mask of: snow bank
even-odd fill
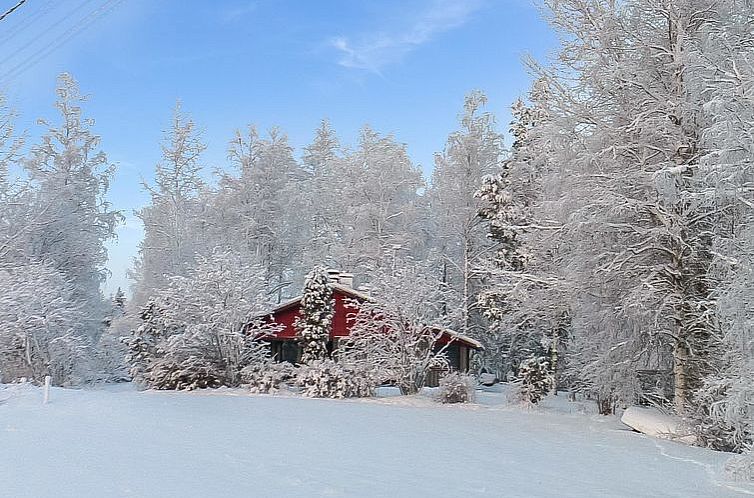
[[[621,422],[631,428],[641,433],[651,436],[666,439],[671,439],[689,444],[694,444],[696,439],[692,433],[679,418],[665,413],[656,408],[632,406],[626,409],[621,418]]]

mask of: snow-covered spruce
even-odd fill
[[[301,314],[296,320],[294,325],[302,351],[301,363],[306,364],[327,358],[327,343],[331,329],[334,307],[329,277],[324,269],[316,266],[307,276],[304,286],[303,295],[301,301]]]
[[[532,404],[536,404],[551,392],[555,387],[554,378],[550,370],[549,364],[546,358],[538,357],[526,359],[520,364],[517,374],[518,393],[521,399]]]
[[[452,372],[447,374],[440,379],[439,386],[436,396],[437,400],[442,403],[466,403],[475,401],[475,391],[477,383],[476,378],[471,375],[456,372]]]

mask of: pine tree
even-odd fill
[[[301,301],[301,313],[294,324],[302,349],[301,363],[308,364],[316,360],[321,360],[327,358],[327,343],[329,339],[334,311],[334,303],[332,297],[332,290],[327,273],[320,267],[315,267],[307,276]]]
[[[113,306],[119,309],[122,314],[125,310],[126,304],[126,299],[125,294],[120,287],[118,287],[114,296],[112,300]]]

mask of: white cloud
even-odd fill
[[[358,36],[353,40],[348,37],[335,37],[330,44],[342,54],[338,61],[341,66],[366,70],[377,73],[385,66],[400,60],[408,53],[431,40],[439,34],[462,26],[470,19],[471,15],[481,7],[482,0],[432,0],[428,6],[408,21],[403,28],[394,28],[374,33],[369,33]]]

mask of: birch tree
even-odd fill
[[[442,281],[454,289],[460,298],[459,303],[447,303],[447,306],[458,306],[462,311],[459,323],[454,326],[465,335],[478,336],[483,332],[485,325],[478,307],[482,273],[480,269],[483,258],[492,250],[484,220],[479,214],[482,202],[475,194],[482,184],[483,178],[494,173],[499,169],[504,154],[501,134],[496,131],[494,117],[483,109],[488,100],[483,93],[477,91],[469,94],[465,99],[464,110],[460,118],[461,130],[449,135],[444,152],[436,155],[431,183],[426,196],[429,206],[428,229],[429,243],[434,251]]]
[[[32,222],[35,226],[30,242],[28,256],[36,260],[50,263],[70,281],[73,289],[73,300],[82,304],[87,314],[86,327],[93,336],[97,334],[104,316],[104,299],[99,287],[107,276],[105,242],[115,237],[115,227],[122,217],[105,198],[114,169],[104,152],[98,149],[101,138],[91,132],[94,121],[83,116],[81,105],[87,99],[79,93],[78,86],[71,76],[64,73],[58,79],[56,108],[60,114],[60,123],[38,121],[48,129],[39,143],[32,146],[30,155],[23,165],[34,187],[32,202],[35,210]]]
[[[304,203],[297,191],[298,182],[303,174],[294,158],[287,137],[279,129],[273,128],[267,138],[261,138],[255,127],[249,126],[245,133],[238,131],[229,146],[228,156],[237,174],[220,174],[220,186],[215,203],[216,208],[214,226],[217,235],[216,240],[226,240],[228,245],[243,254],[248,254],[264,266],[270,286],[288,286],[292,283],[291,279],[302,281],[300,264],[306,228],[302,214]]]
[[[345,227],[341,252],[335,259],[339,267],[364,276],[367,281],[371,274],[392,266],[398,252],[412,252],[421,242],[418,216],[418,192],[424,185],[421,173],[408,156],[405,145],[397,143],[392,136],[382,136],[366,125],[361,132],[357,149],[346,157],[347,164],[342,172],[348,179],[342,193],[348,200],[344,203]]]
[[[390,380],[394,381],[403,394],[415,394],[423,387],[432,368],[445,369],[448,365],[444,347],[439,342],[444,330],[456,317],[449,315],[442,310],[442,304],[454,298],[448,289],[425,268],[420,265],[408,263],[399,268],[377,275],[370,284],[374,295],[379,297],[372,301],[353,303],[358,310],[350,336],[343,341],[338,359],[347,364],[359,364],[381,381]]]
[[[706,123],[703,104],[706,100],[704,75],[694,67],[695,60],[708,49],[702,40],[714,14],[707,3],[690,0],[681,2],[642,2],[576,1],[548,2],[553,26],[563,34],[563,48],[558,64],[548,70],[535,66],[554,93],[550,101],[557,129],[575,138],[553,154],[556,173],[564,183],[563,194],[556,205],[568,216],[561,235],[573,257],[560,268],[562,278],[575,283],[572,297],[577,302],[572,327],[603,349],[595,353],[605,362],[590,360],[583,365],[631,365],[630,369],[670,367],[673,371],[675,408],[680,413],[688,413],[694,393],[713,360],[715,330],[714,307],[708,275],[712,259],[710,230],[715,218],[700,189],[699,160],[705,152],[699,139]],[[622,375],[623,402],[630,402],[632,375]],[[605,359],[616,354],[626,360],[619,363]],[[622,379],[618,372],[600,377]]]
[[[200,195],[206,187],[201,177],[202,166],[201,157],[206,147],[193,120],[183,114],[180,103],[175,106],[170,130],[166,132],[162,146],[162,161],[156,165],[154,185],[143,183],[151,198],[150,204],[136,212],[144,226],[144,238],[139,246],[139,256],[133,271],[137,281],[133,301],[137,307],[143,306],[153,292],[161,288],[166,276],[182,276],[192,265],[199,245],[203,216]]]

